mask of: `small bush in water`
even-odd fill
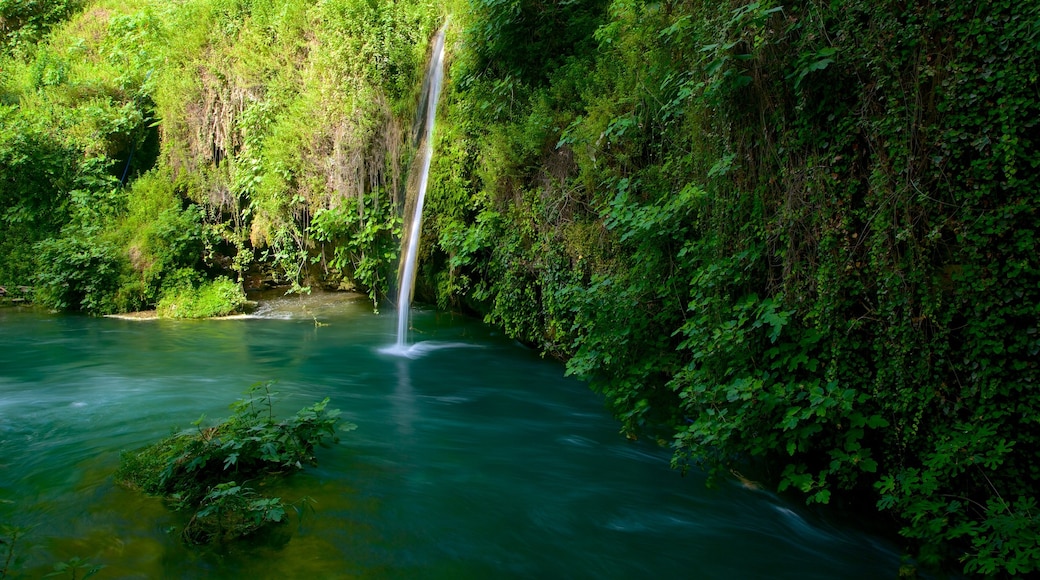
[[[353,424],[340,424],[339,411],[327,409],[328,399],[304,408],[288,419],[276,420],[273,410],[271,382],[254,384],[247,396],[232,405],[233,415],[214,427],[202,428],[204,416],[194,423],[196,430],[175,434],[143,449],[123,452],[115,480],[126,487],[170,499],[176,508],[193,510],[194,514],[184,529],[183,536],[187,541],[197,544],[229,540],[252,533],[268,525],[285,521],[285,506],[280,498],[268,498],[239,483],[286,476],[308,464],[315,465],[315,447],[338,441],[337,430],[353,430]]]

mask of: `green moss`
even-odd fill
[[[165,488],[162,476],[163,470],[178,458],[184,455],[186,447],[190,444],[194,437],[190,435],[180,434],[166,438],[150,446],[141,449],[123,451],[120,455],[120,465],[115,475],[116,481],[126,487],[144,492],[153,495],[163,495]]]

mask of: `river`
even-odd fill
[[[562,367],[472,319],[433,310],[414,310],[411,357],[386,353],[396,338],[393,314],[374,315],[367,300],[321,295],[272,302],[251,318],[198,321],[134,321],[0,309],[0,523],[27,529],[16,545],[11,576],[39,577],[73,556],[105,566],[95,578],[309,578],[893,578],[899,565],[898,551],[883,540],[844,524],[826,521],[773,494],[728,481],[711,490],[696,470],[683,476],[669,468],[669,451],[649,441],[630,441],[619,434],[601,399],[582,382],[564,376]],[[327,396],[358,428],[318,455],[319,466],[296,474],[276,493],[309,509],[264,539],[211,548],[187,548],[177,534],[184,518],[156,500],[113,484],[120,451],[145,446],[205,415],[215,420],[230,415],[228,408],[253,382],[276,380],[276,412],[286,415]]]

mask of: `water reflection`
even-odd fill
[[[408,360],[402,358],[397,361],[397,383],[392,397],[393,413],[394,420],[399,434],[403,440],[410,438],[414,433],[414,424],[417,413],[415,406],[415,398],[411,383]]]

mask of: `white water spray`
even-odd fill
[[[428,94],[423,96],[426,103],[425,134],[422,144],[422,161],[420,178],[415,206],[407,235],[405,250],[405,259],[399,280],[398,319],[396,347],[402,350],[406,344],[411,301],[416,271],[416,265],[423,206],[428,180],[433,150],[433,137],[437,105],[443,79],[444,51],[444,39],[447,21],[435,35],[433,53],[426,75],[428,82],[424,84]]]

